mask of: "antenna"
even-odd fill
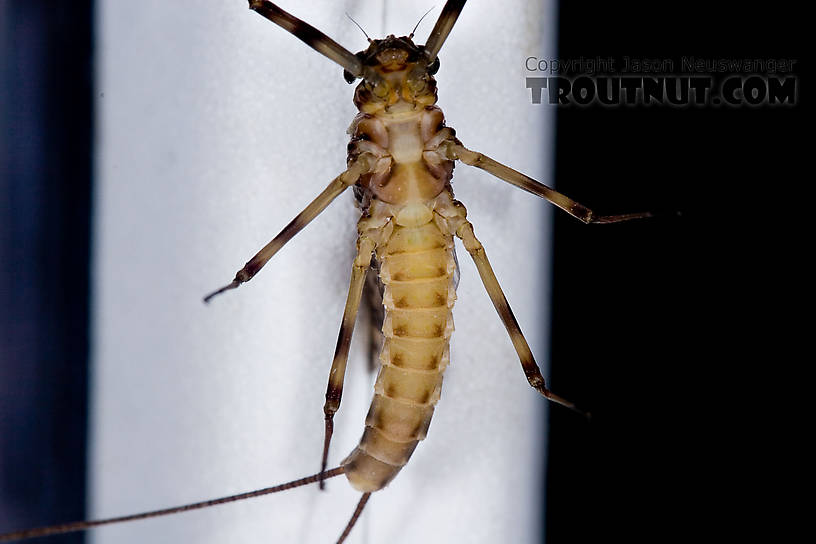
[[[431,8],[422,15],[417,23],[407,38],[412,39],[413,37],[415,32],[422,21],[435,7],[436,6],[432,6]]]
[[[345,12],[345,15],[361,30],[367,39],[369,43],[372,43],[373,41],[357,21],[352,18],[348,12]]]

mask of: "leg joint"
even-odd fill
[[[333,418],[334,414],[338,411],[340,403],[339,399],[333,400],[335,399],[329,400],[328,397],[323,409],[325,417],[325,419],[330,420]]]
[[[529,384],[534,388],[538,390],[546,390],[545,380],[537,368],[524,368],[525,375]]]
[[[342,390],[340,389],[331,388],[326,394],[326,399],[323,410],[327,419],[330,419],[338,410],[341,402]]]

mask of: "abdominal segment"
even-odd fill
[[[449,342],[453,329],[452,308],[455,298],[454,272],[455,261],[452,237],[440,231],[435,221],[416,226],[396,226],[388,241],[378,252],[381,280],[385,287],[383,299],[385,310],[383,329],[385,340],[380,356],[381,366],[361,442],[343,462],[349,482],[359,491],[369,492],[384,488],[408,461],[419,441],[425,438],[441,389],[443,373],[449,361]]]

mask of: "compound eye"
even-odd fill
[[[427,74],[432,75],[436,74],[440,66],[440,64],[439,57],[436,57],[433,62],[429,65],[427,69]]]
[[[344,78],[347,83],[350,84],[354,83],[355,79],[356,79],[354,75],[349,72],[348,70],[344,70],[343,75]]]

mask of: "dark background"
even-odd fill
[[[804,435],[811,426],[797,429],[790,415],[796,412],[790,368],[799,360],[787,355],[786,305],[799,297],[789,263],[808,249],[789,218],[806,218],[810,207],[801,190],[812,175],[795,170],[803,147],[795,128],[802,116],[800,107],[684,108],[658,107],[596,107],[558,109],[557,180],[559,190],[601,213],[664,212],[662,217],[625,224],[585,226],[561,213],[556,213],[551,382],[555,391],[594,412],[591,424],[556,406],[541,431],[550,433],[546,521],[549,544],[618,540],[660,542],[683,535],[698,541],[721,540],[775,526],[773,484],[789,462],[783,442],[787,435]],[[88,323],[88,263],[92,141],[92,2],[0,2],[0,347],[0,531],[83,517]],[[699,58],[793,58],[803,62],[796,16],[785,4],[706,4],[562,2],[560,14],[559,58],[612,57]],[[80,543],[81,534],[47,540]]]
[[[775,480],[796,486],[797,475],[788,481],[780,475],[794,453],[782,445],[787,434],[802,435],[791,421],[795,396],[787,371],[802,360],[789,358],[784,321],[792,318],[784,306],[800,297],[787,266],[807,245],[798,243],[805,231],[793,228],[790,219],[806,217],[809,206],[802,193],[803,178],[796,168],[803,146],[796,128],[802,115],[800,107],[717,108],[627,107],[558,108],[556,181],[558,189],[601,213],[668,212],[662,217],[623,224],[585,226],[561,213],[555,218],[554,291],[551,356],[553,389],[593,411],[589,425],[567,410],[551,409],[546,521],[549,544],[600,542],[664,542],[681,536],[694,541],[733,541],[739,535],[756,537],[767,529],[776,542],[787,528],[772,505],[785,501],[786,493],[774,493]],[[559,56],[673,58],[678,71],[682,55],[703,58],[794,58],[802,68],[801,34],[788,4],[630,2],[560,3]]]
[[[92,153],[92,2],[33,2],[1,0],[0,5],[0,385],[0,531],[84,518],[87,393],[91,161]],[[82,543],[82,534],[40,540],[52,543]]]

